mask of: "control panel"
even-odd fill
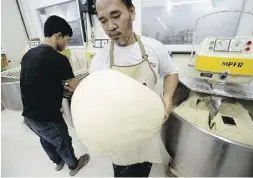
[[[205,39],[201,45],[200,53],[205,53],[211,55],[221,54],[226,55],[232,55],[236,53],[237,55],[240,54],[253,54],[253,37],[245,37],[225,38],[221,38],[209,37]]]
[[[197,53],[195,63],[195,69],[199,71],[212,73],[216,73],[220,75],[220,79],[226,79],[226,76],[230,75],[251,76],[253,75],[253,36],[249,37],[245,37],[225,38],[207,37],[201,44],[200,50]]]

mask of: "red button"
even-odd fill
[[[252,41],[249,41],[248,40],[247,45],[251,45],[252,43]]]
[[[244,50],[246,51],[250,51],[250,47],[248,47]]]

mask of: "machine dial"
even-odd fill
[[[229,51],[239,52],[243,50],[245,44],[245,40],[231,40]]]
[[[228,51],[230,40],[216,40],[215,51]]]

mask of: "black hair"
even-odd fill
[[[132,0],[121,0],[124,5],[129,9],[133,7],[134,6],[132,2]],[[93,0],[93,3],[96,4],[96,0]]]
[[[50,37],[56,33],[62,33],[62,35],[63,37],[67,35],[71,37],[73,34],[72,28],[71,27],[67,22],[67,21],[62,18],[58,16],[52,15],[54,16],[50,16],[46,21],[44,25],[44,36],[46,37]]]
[[[132,8],[133,6],[132,0],[121,0],[125,5],[128,9]]]

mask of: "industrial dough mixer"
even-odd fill
[[[244,176],[249,177],[253,176],[253,87],[252,83],[253,77],[253,36],[237,36],[228,38],[216,36],[210,36],[203,40],[195,56],[192,54],[187,77],[180,77],[181,84],[175,94],[173,112],[168,120],[164,125],[162,131],[162,140],[171,158],[168,171],[168,176],[191,176],[212,177],[221,176],[225,177],[230,176],[235,176],[240,177]],[[251,12],[241,12],[243,13],[253,15]],[[222,11],[226,13],[232,11]],[[198,24],[198,19],[196,25]]]
[[[15,111],[21,111],[23,110],[23,106],[21,98],[20,85],[20,67],[15,67],[17,68],[10,69],[6,71],[2,72],[1,79],[1,101],[4,108]],[[72,119],[70,111],[70,102],[72,94],[73,93],[69,92],[65,91],[63,100],[62,104],[62,108],[64,113],[66,117],[67,122],[72,126],[73,126]],[[86,69],[80,69],[82,70],[75,71],[74,74],[76,78],[79,82],[87,76],[89,75],[88,70]]]

